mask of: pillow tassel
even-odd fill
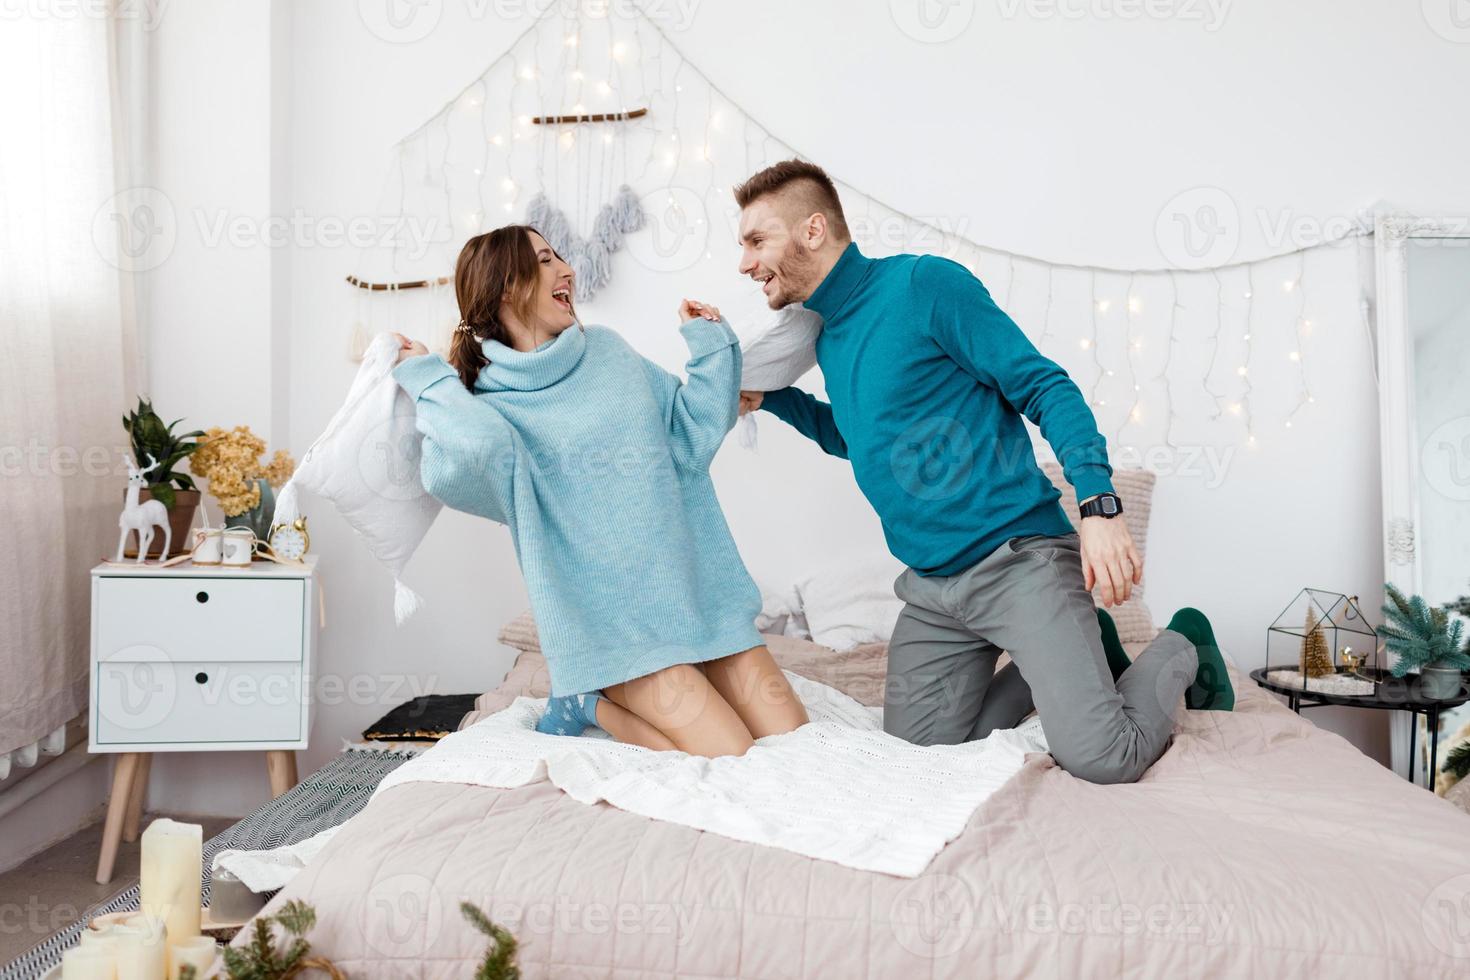
[[[423,606],[422,598],[395,576],[394,581],[395,590],[394,603],[395,624],[400,626]]]
[[[298,493],[294,477],[284,485],[276,497],[276,505],[272,519],[272,527],[282,524],[289,524],[299,518]]]

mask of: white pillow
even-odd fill
[[[758,582],[762,597],[762,608],[755,620],[755,625],[759,633],[803,639],[810,639],[810,634],[794,588],[787,588],[784,592],[773,588],[762,582]]]
[[[790,386],[816,365],[815,343],[821,331],[823,321],[819,315],[796,302],[772,313],[761,296],[762,309],[753,313],[751,318],[759,326],[741,341],[742,367],[741,390],[769,392]],[[757,427],[754,413],[748,413],[739,420],[738,438],[744,448],[754,450],[757,444]]]
[[[379,333],[369,346],[344,403],[300,461],[292,477],[278,495],[273,524],[288,523],[298,517],[297,488],[302,487],[331,502],[367,546],[372,555],[393,573],[395,622],[401,625],[423,602],[400,578],[401,573],[443,506],[423,489],[419,466],[422,434],[416,430],[414,402],[392,375],[400,342],[391,333]]]
[[[752,391],[774,391],[790,386],[816,365],[815,343],[821,331],[823,321],[819,315],[796,302],[774,312],[774,316],[747,339],[741,340],[742,370],[741,389]]]
[[[904,564],[886,552],[854,559],[848,558],[831,564],[797,582],[796,589],[813,642],[841,651],[849,650],[861,644],[888,641],[897,618],[904,604],[893,592],[893,582],[904,570]]]

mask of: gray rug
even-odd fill
[[[203,844],[202,904],[209,905],[212,855],[224,848],[265,849],[298,842],[329,827],[340,824],[363,808],[374,789],[387,774],[415,756],[412,752],[369,750],[349,746],[343,753],[278,798],[270,801]],[[60,963],[62,952],[76,944],[87,917],[46,938],[24,954],[0,968],[0,980],[32,980]],[[139,909],[139,886],[133,885],[108,901],[88,911],[88,916]]]

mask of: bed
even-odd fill
[[[1470,967],[1470,874],[1464,813],[1368,759],[1343,739],[1313,726],[1234,672],[1238,701],[1233,713],[1180,711],[1171,747],[1136,785],[1098,786],[1073,778],[1038,752],[975,812],[963,832],[915,879],[866,872],[574,800],[545,780],[510,790],[420,781],[392,787],[371,800],[269,904],[266,914],[290,899],[306,900],[318,910],[312,945],[354,977],[468,977],[489,944],[460,914],[459,901],[472,900],[515,934],[524,977],[963,977],[988,976],[1462,977]],[[881,644],[841,653],[773,636],[769,642],[784,667],[841,689],[868,705],[881,698]],[[525,653],[510,674],[461,724],[472,725],[544,682],[544,669]]]

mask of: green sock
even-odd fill
[[[1115,682],[1132,663],[1121,642],[1114,620],[1103,608],[1096,609],[1108,666]]]
[[[1198,659],[1198,670],[1194,681],[1185,692],[1185,703],[1188,708],[1196,710],[1233,710],[1234,694],[1223,659],[1210,624],[1204,614],[1196,609],[1185,607],[1176,612],[1166,628],[1184,635],[1195,647]]]

